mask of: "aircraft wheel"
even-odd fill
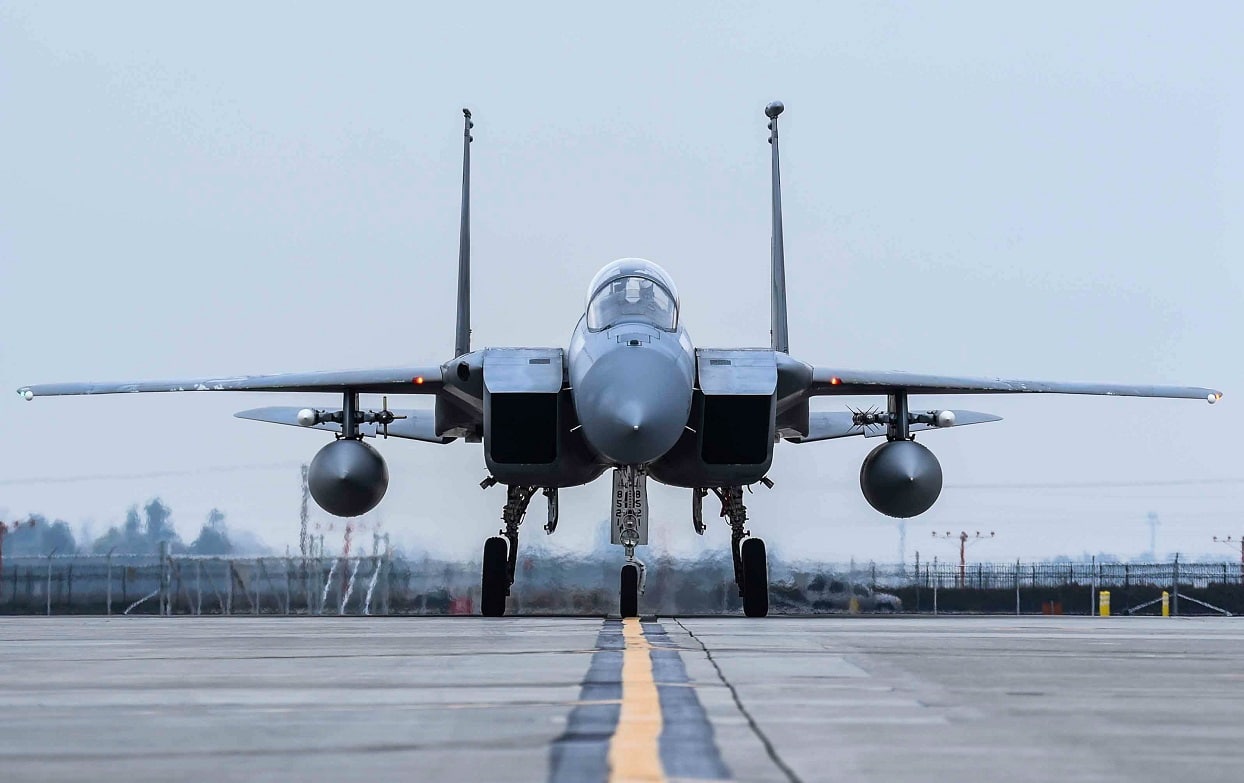
[[[639,570],[637,566],[629,564],[622,566],[620,580],[620,615],[624,618],[638,616],[639,581]]]
[[[487,539],[484,546],[483,555],[481,601],[481,612],[483,616],[499,617],[504,615],[509,586],[508,567],[508,542],[504,537],[496,536]]]
[[[766,548],[763,540],[756,538],[746,538],[741,545],[741,556],[744,580],[743,606],[745,615],[749,617],[765,617],[768,612],[768,580]]]

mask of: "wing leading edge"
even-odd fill
[[[807,443],[860,435],[869,438],[886,435],[885,424],[863,425],[856,423],[855,413],[849,412],[812,412],[809,416],[808,435],[786,438],[795,443]],[[935,424],[915,422],[908,425],[909,432],[932,431],[1003,420],[998,416],[980,412],[961,410],[953,410],[954,419],[952,424],[941,426]]]
[[[972,378],[918,374],[894,371],[865,371],[820,367],[814,367],[808,392],[809,396],[904,393],[911,394],[974,394],[1043,393],[1189,399],[1200,399],[1215,403],[1223,396],[1220,391],[1204,387],[1037,381],[995,378]]]
[[[455,438],[439,437],[435,432],[435,416],[432,410],[398,410],[390,411],[400,417],[386,426],[373,422],[358,424],[359,434],[368,437],[393,437],[442,444],[451,443]],[[251,409],[235,413],[235,417],[250,420],[294,426],[340,434],[342,428],[339,423],[323,422],[307,426],[298,420],[298,415],[304,408],[282,406]]]
[[[86,382],[39,384],[19,388],[17,393],[28,400],[44,396],[87,395],[151,392],[216,391],[281,392],[344,392],[406,394],[434,394],[443,387],[442,370],[439,366],[419,366],[364,370],[331,371],[166,380],[107,382]]]

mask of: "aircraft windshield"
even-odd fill
[[[612,280],[598,290],[590,301],[587,312],[587,327],[592,330],[601,330],[624,322],[638,322],[647,323],[668,331],[674,330],[677,322],[677,309],[674,298],[663,286],[646,277],[636,276],[622,276]]]

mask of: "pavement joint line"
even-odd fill
[[[708,660],[712,665],[722,683],[729,691],[738,710],[744,717],[751,730],[757,737],[765,749],[766,753],[773,762],[783,773],[791,783],[803,783],[802,779],[781,759],[772,743],[743,704],[736,688],[727,678],[705,643],[698,637],[677,618],[670,618],[686,633],[699,644]]]

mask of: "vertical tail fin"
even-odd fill
[[[471,132],[473,125],[470,109],[464,108],[464,141],[460,228],[460,240],[455,343],[455,356],[461,356],[470,352],[470,176],[470,145],[473,139]]]
[[[765,113],[769,119],[772,171],[772,221],[771,254],[772,261],[771,304],[771,340],[773,350],[789,354],[788,326],[782,219],[778,136],[778,117],[784,110],[783,103],[776,101],[766,106]]]

